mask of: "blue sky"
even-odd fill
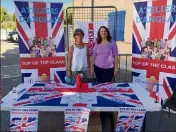
[[[13,13],[15,12],[14,4],[14,0],[1,0],[1,7],[3,7],[8,11],[6,12]],[[65,4],[72,4],[72,0],[37,0],[35,1],[39,1],[46,2],[44,1],[49,2],[63,2]],[[22,1],[24,0],[20,0]]]

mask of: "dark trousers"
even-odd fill
[[[100,68],[95,65],[94,66],[94,70],[98,84],[99,83],[111,82],[113,78],[114,74],[114,68],[104,69]]]
[[[98,84],[99,83],[111,82],[113,78],[114,74],[114,68],[104,69],[100,68],[95,65],[94,66],[94,70]],[[100,112],[100,117],[102,125],[102,132],[113,132],[114,130],[114,121],[113,112]]]

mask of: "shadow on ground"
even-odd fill
[[[3,53],[1,55],[1,66],[15,65],[20,63],[19,55],[19,51],[18,46],[16,49],[16,47],[12,49],[8,49]],[[0,43],[4,43],[8,45],[8,44],[12,44],[9,42],[4,41],[6,42],[2,42]],[[18,43],[13,44],[16,45],[18,45]]]

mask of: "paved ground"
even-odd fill
[[[19,62],[19,58],[18,51],[17,47],[18,45],[14,43],[9,43],[4,41],[2,42],[1,40],[1,77],[3,77],[2,82],[2,94],[3,98],[9,91],[11,91],[12,87],[16,86],[21,82],[20,73],[19,66],[18,68]],[[161,132],[161,131],[166,132],[176,132],[176,115],[171,114],[170,119],[168,114],[164,112],[149,112],[147,113],[146,124],[146,131],[148,132],[152,132],[156,131]],[[63,112],[40,112],[39,115],[39,131],[64,131],[64,124],[63,120],[64,120]],[[97,113],[90,116],[88,131],[93,131],[97,132],[101,130],[101,126],[98,113]],[[9,131],[9,121],[10,117],[8,112],[1,111],[1,127],[0,131]],[[128,44],[129,45],[120,44],[119,49],[120,47],[120,53],[130,53],[130,47],[132,47]],[[126,71],[124,67],[124,63],[126,62],[126,59],[122,59],[122,66],[121,73],[119,74],[123,75]],[[121,81],[125,80],[129,80],[131,77],[131,72],[128,71],[129,76],[128,74],[125,78],[124,76],[120,79]],[[128,63],[128,67],[130,67],[129,64],[129,60]],[[13,76],[10,79],[9,76]],[[4,67],[4,66],[8,66],[9,67]]]

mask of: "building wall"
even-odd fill
[[[125,21],[125,37],[124,35],[125,40],[124,41],[128,43],[132,43],[132,31],[133,15],[133,0],[94,0],[94,6],[114,6],[116,7],[118,11],[123,10],[127,11],[126,12]],[[93,0],[73,0],[73,6],[91,6],[91,1]]]

